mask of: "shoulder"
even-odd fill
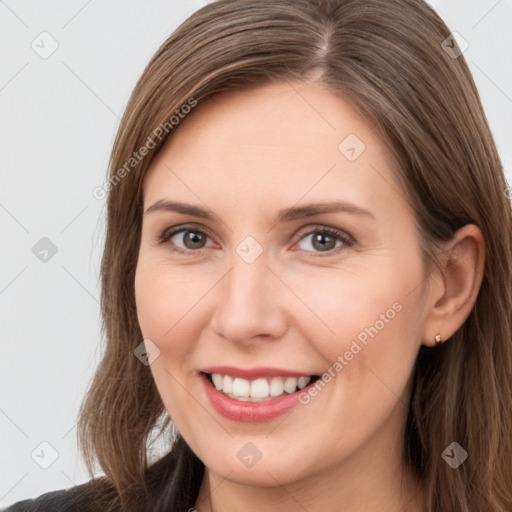
[[[186,444],[182,441],[177,443],[177,449],[170,452],[152,464],[148,469],[140,491],[140,496],[133,496],[144,501],[147,510],[155,510],[162,499],[171,504],[189,502],[193,504],[198,493],[202,477],[204,466],[190,450],[186,450]],[[91,512],[113,510],[110,506],[115,504],[117,493],[106,479],[100,477],[68,489],[53,491],[43,494],[34,499],[28,499],[14,503],[7,508],[1,509],[0,512]],[[135,500],[132,504],[134,509],[143,510],[136,507]]]
[[[14,503],[8,507],[1,510],[0,512],[48,512],[52,511],[67,512],[87,512],[91,510],[90,506],[91,502],[90,499],[91,493],[96,489],[92,480],[83,484],[67,489],[58,490],[45,493],[33,499],[28,499]]]

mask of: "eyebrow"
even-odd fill
[[[336,201],[337,202],[314,203],[298,207],[292,207],[280,210],[278,214],[278,218],[279,222],[287,222],[306,217],[329,213],[343,212],[367,216],[375,220],[373,213],[367,210],[348,202]],[[201,207],[176,201],[160,200],[145,210],[144,215],[157,211],[170,211],[202,218],[212,221],[215,221],[215,216],[205,209]]]

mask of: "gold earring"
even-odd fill
[[[437,334],[435,337],[435,342],[436,346],[442,343],[443,341],[440,334]]]

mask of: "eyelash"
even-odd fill
[[[335,228],[325,226],[317,225],[309,228],[308,232],[307,230],[300,233],[298,243],[306,237],[310,235],[319,233],[330,236],[342,242],[344,246],[351,247],[355,242],[353,237]],[[202,230],[198,229],[194,226],[181,226],[172,230],[166,229],[158,238],[158,243],[162,245],[168,242],[175,235],[181,232],[191,231],[202,234],[209,238],[209,235]],[[195,250],[190,249],[186,250],[175,246],[173,247],[169,244],[171,251],[186,255],[185,254],[197,253],[201,254],[206,247]],[[321,257],[330,256],[338,252],[343,246],[341,247],[337,247],[323,253],[320,251],[305,251],[309,253],[316,253],[317,256]]]

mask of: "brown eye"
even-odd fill
[[[328,234],[322,233],[318,233],[313,236],[312,241],[312,246],[321,251],[328,250],[335,248],[336,244],[336,239]]]
[[[198,249],[204,246],[206,240],[206,236],[202,233],[190,230],[184,231],[183,241],[186,248],[191,249]]]
[[[334,250],[344,246],[348,247],[354,244],[350,236],[334,228],[319,227],[311,231],[311,230],[299,240],[299,245],[304,243],[307,240],[312,249],[302,246],[301,249],[307,252],[325,253],[338,252]]]
[[[176,229],[169,232],[164,232],[158,241],[163,244],[165,243],[169,245],[172,250],[179,252],[197,251],[205,248],[209,236],[199,230],[191,228],[179,228],[181,229]]]

